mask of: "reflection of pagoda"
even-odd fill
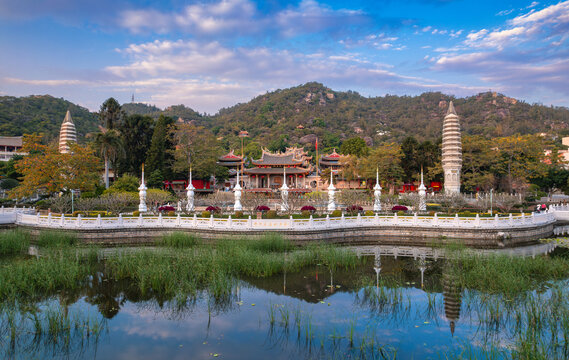
[[[284,168],[286,168],[287,184],[291,189],[304,189],[308,187],[308,182],[305,177],[314,170],[310,163],[311,157],[301,148],[287,148],[284,153],[272,153],[264,148],[261,158],[257,160],[252,160],[253,168],[245,169],[244,173],[249,176],[249,181],[248,188],[252,188],[258,190],[264,190],[277,189],[281,187],[283,183],[283,176]]]
[[[444,272],[442,276],[443,294],[444,300],[445,316],[449,322],[450,326],[451,334],[454,335],[455,325],[458,320],[460,316],[461,302],[461,294],[462,290],[458,284],[457,277],[448,272]]]

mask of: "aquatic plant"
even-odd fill
[[[183,232],[174,232],[164,235],[163,235],[161,239],[157,241],[157,245],[176,248],[184,248],[196,246],[199,242],[199,239],[195,235]]]
[[[77,244],[78,240],[76,233],[65,231],[47,230],[45,231],[41,231],[37,237],[36,244],[41,247],[64,247],[71,246]]]
[[[0,255],[8,255],[21,254],[25,252],[28,248],[30,243],[30,236],[27,232],[19,230],[8,230],[0,232]]]

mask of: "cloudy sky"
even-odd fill
[[[491,89],[530,102],[569,106],[569,2],[414,0],[339,1],[165,0],[0,0],[0,94],[19,96],[34,94],[51,94],[95,110],[111,95],[121,102],[129,102],[133,93],[136,101],[163,107],[174,104],[185,104],[200,112],[215,113],[218,109],[246,101],[267,91],[294,86],[310,81],[321,82],[335,90],[355,90],[366,96],[379,96],[387,94],[414,95],[427,91],[440,91],[458,96],[467,96]]]

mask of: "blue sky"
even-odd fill
[[[0,95],[52,94],[96,111],[105,99],[111,96],[128,103],[134,92],[136,101],[163,106],[185,104],[200,112],[215,113],[218,109],[246,101],[267,91],[294,86],[310,81],[321,82],[335,90],[355,90],[366,96],[379,96],[387,94],[414,95],[427,91],[437,91],[462,97],[489,90],[497,91],[529,102],[569,106],[569,2],[414,0],[406,1],[286,1],[218,0],[183,1],[117,0],[0,0]]]

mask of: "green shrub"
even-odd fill
[[[239,219],[243,218],[244,216],[243,212],[241,211],[236,211],[234,214],[234,218]]]
[[[310,218],[311,212],[309,211],[302,211],[301,214],[301,218]]]
[[[140,211],[136,210],[137,211],[133,211],[133,216],[135,217],[139,217],[140,215]]]
[[[277,218],[277,212],[274,210],[271,210],[267,211],[265,215],[267,219],[273,219]]]
[[[336,210],[332,211],[332,212],[330,216],[333,217],[341,217],[342,213],[341,210]]]
[[[167,216],[172,217],[176,216],[175,211],[169,211],[167,214]]]
[[[129,175],[123,175],[123,176],[114,181],[112,185],[104,191],[105,194],[109,193],[118,192],[137,192],[139,185],[139,178]]]
[[[369,210],[365,211],[364,215],[367,216],[373,216],[375,215],[373,211]]]
[[[211,212],[209,211],[202,211],[201,216],[201,217],[205,218],[209,218],[211,216]]]
[[[464,212],[460,212],[457,214],[461,217],[469,217],[473,216],[473,213],[469,211],[462,211]]]
[[[45,198],[44,200],[40,200],[35,203],[36,210],[37,209],[47,210],[49,207],[49,203]]]
[[[405,215],[405,211],[399,210],[401,211],[397,211],[397,215],[400,216],[404,216]]]

